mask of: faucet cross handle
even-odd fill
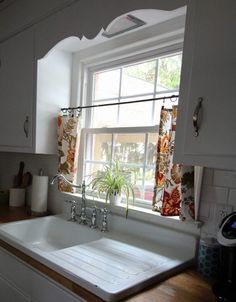
[[[71,204],[70,214],[70,218],[69,221],[77,222],[75,221],[77,221],[76,214],[76,206],[77,202],[74,200],[66,200],[66,202]]]
[[[86,207],[81,206],[83,207],[81,207],[81,212],[79,216],[79,223],[85,225],[87,224],[87,220]]]
[[[90,228],[95,229],[98,227],[97,224],[97,211],[98,213],[97,208],[95,205],[92,210],[91,222],[90,227]]]
[[[108,214],[110,214],[110,210],[109,212],[106,208],[102,209],[101,210],[102,216],[102,220],[101,224],[102,224],[101,228],[101,232],[106,232],[110,231],[108,229]]]

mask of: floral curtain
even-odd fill
[[[67,116],[58,116],[58,149],[59,161],[58,172],[64,175],[70,182],[74,182],[76,178],[78,153],[80,140],[81,124],[81,120],[80,116],[73,116],[69,115]],[[66,184],[59,180],[59,190],[63,192],[71,192],[73,191],[71,186]]]
[[[168,109],[162,108],[160,121],[158,142],[157,147],[157,155],[155,179],[155,185],[153,203],[153,210],[158,211],[164,216],[179,216],[183,220],[191,218],[194,219],[194,167],[190,166],[184,166],[173,163],[173,155],[175,136],[176,128],[177,106],[174,105],[172,109]]]

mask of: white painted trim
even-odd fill
[[[195,216],[195,221],[198,221],[199,211],[200,203],[200,199],[202,183],[204,170],[204,167],[196,166],[194,168],[194,182],[195,180],[194,187],[194,198]]]
[[[145,49],[150,51],[158,49],[179,43],[183,43],[184,38],[185,16],[181,16],[164,22],[138,31],[112,40],[87,48],[76,53],[79,60],[87,64],[96,64],[98,57],[100,62],[102,57],[106,58],[111,57],[126,57],[128,53],[141,53]]]
[[[107,127],[101,128],[86,128],[82,130],[86,133],[106,133],[108,134],[116,132],[119,133],[143,133],[147,132],[151,133],[155,133],[159,130],[159,126],[157,125],[153,126],[141,127],[119,127],[105,128]]]
[[[167,56],[176,53],[182,52],[183,46],[182,42],[175,43],[175,42],[171,45],[160,47],[156,44],[156,48],[151,50],[145,47],[140,48],[138,53],[128,49],[126,50],[126,54],[122,56],[120,55],[115,55],[110,52],[110,55],[106,55],[103,57],[99,56],[96,58],[99,64],[92,61],[83,62],[87,67],[90,72],[102,71],[104,69],[112,69],[120,66],[121,65],[125,65],[134,64],[140,61],[146,61],[154,59],[157,57]]]

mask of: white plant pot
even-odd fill
[[[113,195],[112,193],[109,197],[109,200],[111,205],[118,205],[121,201],[121,194],[115,193]]]

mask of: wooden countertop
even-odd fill
[[[140,293],[135,295],[132,297],[123,301],[130,302],[215,302],[217,301],[215,297],[212,292],[210,283],[207,282],[201,278],[195,270],[187,270],[172,277],[171,277],[164,281],[145,290]]]
[[[210,283],[201,278],[195,270],[187,270],[146,289],[141,292],[123,300],[127,302],[215,302],[217,301],[212,292]],[[60,283],[69,289],[82,296],[85,300],[90,302],[95,301],[102,301],[100,299],[69,280],[56,273],[38,262],[12,247],[2,241],[0,245],[23,260],[30,264],[56,281]],[[25,208],[13,208],[0,206],[0,223],[8,222],[33,218]]]
[[[16,221],[21,220],[30,219],[34,217],[32,216],[31,216],[28,210],[24,207],[16,207],[0,206],[0,223],[4,223]]]
[[[5,223],[10,222],[17,221],[39,217],[46,216],[50,214],[48,213],[42,213],[44,214],[36,213],[31,213],[30,209],[25,207],[14,207],[4,206],[0,206],[0,223]]]

